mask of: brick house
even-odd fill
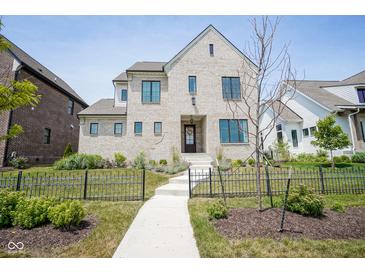
[[[73,150],[77,151],[78,147],[79,129],[79,121],[76,114],[88,106],[84,100],[64,81],[7,39],[11,46],[7,51],[0,52],[0,80],[3,84],[13,80],[21,81],[26,79],[35,84],[38,88],[38,92],[41,96],[41,102],[35,107],[23,107],[12,111],[0,113],[0,135],[5,134],[11,125],[16,123],[21,125],[24,129],[24,133],[15,138],[5,141],[0,142],[0,166],[4,166],[11,155],[14,151],[19,156],[26,156],[31,164],[41,164],[52,163],[63,155],[63,152],[67,143],[71,143]]]
[[[232,159],[241,159],[250,155],[253,150],[253,146],[249,141],[249,131],[253,131],[253,127],[244,111],[238,112],[234,119],[227,102],[234,100],[241,100],[241,83],[246,80],[241,76],[255,66],[246,56],[215,28],[211,24],[168,62],[137,62],[113,80],[114,88],[114,98],[100,100],[88,108],[78,113],[80,120],[80,131],[79,148],[80,152],[99,154],[105,158],[113,159],[114,152],[121,152],[131,161],[140,151],[144,151],[150,159],[159,160],[163,159],[172,160],[172,150],[176,149],[182,153],[203,153],[215,159],[218,150],[222,150],[226,157]]]

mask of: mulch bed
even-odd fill
[[[55,228],[50,224],[28,230],[15,227],[0,229],[0,249],[4,251],[9,251],[8,244],[11,241],[15,243],[21,242],[25,245],[23,251],[27,252],[27,251],[31,252],[37,249],[42,249],[63,247],[79,241],[88,235],[97,224],[97,220],[94,216],[88,215],[80,224],[78,227],[73,227],[69,230],[61,230]]]
[[[281,239],[287,237],[295,239],[305,238],[318,240],[325,239],[361,239],[365,238],[365,207],[349,207],[345,213],[340,213],[327,209],[324,212],[324,216],[319,218],[307,217],[294,213],[286,212],[286,216],[284,228],[284,232],[280,233],[279,230],[281,215],[281,209],[277,208],[264,210],[260,213],[257,209],[249,208],[239,208],[230,210],[228,218],[214,221],[214,225],[217,231],[222,234],[231,239],[256,238],[266,238]]]

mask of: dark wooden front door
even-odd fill
[[[184,137],[185,153],[195,153],[196,151],[196,136],[195,125],[184,125]]]

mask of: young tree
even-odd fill
[[[256,169],[256,183],[258,203],[258,209],[262,211],[261,173],[260,169],[264,153],[263,148],[263,144],[275,126],[286,105],[293,97],[295,93],[295,74],[292,68],[290,56],[288,52],[288,45],[284,44],[278,51],[274,46],[274,42],[276,35],[279,22],[278,18],[272,19],[268,16],[264,16],[259,19],[254,18],[250,21],[252,28],[251,42],[249,43],[246,51],[249,59],[243,61],[242,69],[238,72],[241,80],[240,86],[241,94],[240,100],[227,101],[234,118],[239,117],[246,116],[254,129],[248,132],[250,137],[249,141],[254,147],[254,151],[248,158],[255,154],[256,159],[255,163]],[[273,110],[273,115],[270,121],[263,127],[260,123],[265,113],[269,109]],[[240,128],[241,131],[247,131],[243,128]]]
[[[36,106],[39,102],[41,96],[36,94],[37,88],[34,84],[27,80],[19,81],[8,81],[11,71],[10,67],[4,70],[0,75],[0,113],[5,111],[9,111],[14,110],[20,107],[27,106]],[[22,126],[15,124],[11,126],[6,134],[2,136],[0,134],[0,141],[3,140],[12,138],[17,136],[23,132]],[[10,46],[6,39],[0,35],[0,53],[10,48]],[[0,32],[3,26],[0,17]]]
[[[333,169],[335,166],[333,155],[333,151],[338,149],[342,149],[352,144],[351,143],[346,133],[345,134],[340,126],[336,124],[336,120],[334,115],[330,115],[320,120],[316,123],[317,129],[314,133],[314,139],[311,143],[316,146],[322,149],[330,151],[330,155]]]

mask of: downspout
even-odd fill
[[[352,153],[354,153],[356,149],[355,148],[355,141],[354,134],[352,126],[351,117],[359,113],[360,112],[360,108],[357,108],[357,111],[349,114],[348,116],[348,120],[350,128],[351,137],[352,143]],[[356,124],[355,127],[356,129]]]

